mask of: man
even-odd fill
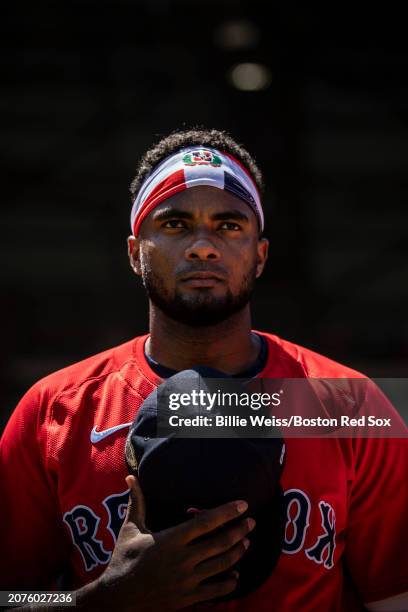
[[[170,135],[145,154],[131,188],[133,201],[128,249],[131,267],[143,282],[150,304],[150,333],[52,374],[35,385],[20,402],[5,431],[1,442],[3,551],[2,589],[45,589],[69,570],[69,588],[76,589],[78,603],[96,609],[107,604],[119,610],[176,610],[233,592],[238,577],[232,566],[245,554],[254,522],[251,518],[236,520],[247,508],[245,500],[231,500],[230,504],[204,511],[180,525],[159,533],[150,533],[144,525],[144,500],[136,478],[125,475],[124,443],[131,421],[142,402],[164,378],[195,365],[205,365],[238,377],[291,378],[358,378],[362,375],[315,353],[267,333],[252,330],[249,301],[256,279],[262,274],[269,246],[263,235],[262,176],[249,153],[223,132],[193,130]],[[407,449],[403,439],[287,439],[287,459],[282,478],[287,510],[286,536],[278,566],[264,585],[249,597],[215,605],[219,610],[296,611],[344,610],[363,601],[369,610],[408,610],[406,521],[407,498],[405,473]],[[370,387],[389,414],[395,417],[394,410],[376,388]],[[369,393],[361,402],[366,406],[373,400]]]

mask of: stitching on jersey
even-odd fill
[[[48,427],[46,427],[45,432],[45,439],[46,457],[42,451],[42,446],[40,442],[41,437],[40,434],[41,429],[40,424],[40,417],[44,402],[42,396],[36,414],[36,439],[39,457],[43,474],[42,475],[52,498],[55,504],[56,516],[58,516],[57,509],[60,509],[60,505],[59,501],[58,496],[53,488],[50,483],[49,478],[49,473],[47,467],[47,457],[49,457],[49,442]],[[44,422],[47,423],[47,414],[45,414]]]
[[[306,369],[300,355],[298,347],[294,345],[296,349],[296,356],[292,356],[286,352],[284,346],[280,342],[276,341],[275,344],[279,349],[279,357],[281,361],[285,361],[293,367],[293,364],[301,366],[302,371],[305,375],[305,379],[308,377]],[[274,341],[270,338],[271,342]]]
[[[118,374],[120,378],[121,381],[143,400],[145,400],[147,396],[143,396],[132,384],[131,382],[126,379],[120,370],[118,370]],[[136,364],[136,369],[137,369],[143,377],[145,379],[149,381],[156,389],[157,385],[157,384],[153,382],[147,377],[143,371],[138,368]],[[125,362],[127,363],[122,365],[125,365],[130,362]]]

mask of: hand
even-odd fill
[[[98,581],[99,586],[106,595],[106,602],[112,598],[116,609],[144,612],[177,610],[198,602],[206,601],[229,594],[236,588],[238,573],[230,569],[242,557],[250,542],[245,536],[255,527],[255,520],[248,518],[228,524],[247,510],[247,503],[243,501],[231,502],[215,508],[197,513],[185,522],[174,527],[155,533],[150,532],[145,525],[145,501],[139,484],[135,476],[128,476],[126,480],[130,493],[126,517],[120,531],[109,565]]]

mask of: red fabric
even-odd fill
[[[152,190],[147,198],[143,203],[136,215],[133,231],[135,236],[138,234],[141,224],[147,215],[163,201],[186,189],[184,170],[183,169],[173,173],[160,183]]]
[[[125,481],[124,444],[128,429],[124,427],[93,445],[89,434],[96,425],[99,431],[132,421],[141,403],[161,380],[150,368],[144,357],[143,348],[147,335],[58,371],[38,382],[21,400],[9,422],[0,443],[0,489],[3,554],[0,575],[3,589],[47,588],[68,566],[73,576],[72,588],[91,581],[104,571],[115,543],[112,508],[118,499],[117,514],[123,519],[127,490]],[[350,593],[358,592],[352,599],[370,601],[386,598],[408,589],[407,579],[408,553],[406,512],[408,503],[406,470],[407,462],[407,440],[387,439],[293,439],[287,439],[287,454],[282,483],[287,499],[293,499],[288,508],[287,541],[294,540],[299,499],[307,510],[303,538],[296,551],[283,552],[274,573],[258,591],[244,599],[216,605],[217,610],[301,612],[350,610]],[[268,340],[269,358],[261,377],[287,377],[362,378],[360,374],[313,352],[268,334],[263,334]],[[317,561],[312,555],[320,536],[324,535],[322,507],[335,527],[335,544],[332,567],[326,567],[329,557],[328,548]],[[99,558],[73,541],[72,522],[79,533],[84,533],[92,522]],[[384,411],[395,416],[395,411],[376,387],[367,384],[366,405],[374,399],[383,403]],[[91,566],[86,569],[84,554]]]

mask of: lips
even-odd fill
[[[212,271],[196,271],[185,275],[181,277],[181,281],[185,284],[191,287],[212,287],[224,281],[224,277],[220,274]]]

